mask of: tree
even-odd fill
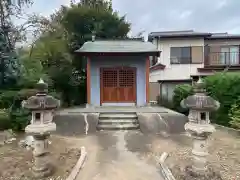
[[[38,80],[41,78],[43,78],[45,82],[46,81],[51,84],[51,82],[48,77],[44,72],[44,70],[41,61],[37,58],[31,58],[29,54],[29,48],[24,48],[19,50],[19,59],[22,66],[21,76],[18,81],[18,86],[21,88],[33,88]]]
[[[9,48],[7,39],[3,30],[1,28],[0,30],[0,86],[3,88],[5,88],[11,85],[15,85],[20,75],[20,65],[15,53],[12,49]]]
[[[18,38],[19,40],[19,33],[15,33],[17,32],[12,20],[13,16],[17,16],[21,13],[23,5],[25,5],[31,3],[31,1],[29,0],[19,0],[15,1],[11,0],[1,0],[0,3],[0,86],[2,87],[6,87],[10,86],[15,85],[17,80],[20,76],[21,66],[17,58],[17,56],[15,52],[15,44],[17,40]]]
[[[32,0],[1,0],[0,3],[0,26],[5,33],[5,37],[6,36],[8,41],[8,45],[10,48],[14,48],[15,46],[16,41],[20,39],[20,28],[22,31],[22,26],[18,27],[13,23],[13,18],[22,18],[23,8],[26,5],[30,5],[32,2]]]
[[[68,9],[62,19],[62,23],[65,29],[69,32],[72,32],[69,34],[73,45],[70,49],[74,51],[83,45],[83,43],[91,39],[93,33],[95,33],[97,38],[107,39],[126,38],[128,33],[130,30],[130,24],[125,21],[125,16],[119,16],[117,12],[113,12],[111,8],[111,3],[101,0],[82,0],[80,3],[72,5],[72,7]]]
[[[111,3],[103,0],[83,0],[79,2],[81,3],[73,4],[70,9],[69,7],[65,12],[61,21],[62,26],[66,29],[68,35],[69,45],[70,52],[73,54],[73,63],[75,68],[76,66],[79,76],[85,76],[83,70],[85,67],[85,61],[80,59],[80,57],[73,52],[81,47],[85,42],[91,40],[93,33],[95,34],[97,38],[102,39],[108,39],[127,38],[127,35],[130,30],[130,24],[125,21],[125,16],[119,16],[117,12],[113,12]]]

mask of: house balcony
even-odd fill
[[[204,66],[203,68],[199,68],[200,71],[209,70],[223,70],[226,68],[228,68],[228,70],[240,70],[240,53],[238,52],[211,52],[207,54],[206,53],[204,60]]]

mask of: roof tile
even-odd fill
[[[118,53],[125,52],[138,52],[142,53],[147,52],[159,52],[159,51],[155,45],[150,42],[146,42],[133,40],[110,40],[106,41],[100,40],[101,41],[96,41],[92,42],[92,41],[85,42],[83,46],[75,52],[79,52],[96,53],[103,53],[120,52]]]

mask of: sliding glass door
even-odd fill
[[[226,47],[221,47],[220,62],[221,65],[234,65],[239,64],[239,47],[237,46],[224,46]]]
[[[230,59],[230,65],[234,65],[239,64],[239,47],[230,47],[230,56],[229,61]]]

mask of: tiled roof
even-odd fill
[[[76,52],[87,53],[110,53],[114,52],[121,53],[129,53],[133,52],[140,53],[155,52],[159,52],[159,51],[155,45],[150,42],[146,42],[134,40],[108,40],[104,41],[102,40],[98,40],[93,42],[91,41],[86,42],[81,48],[76,51]]]
[[[216,34],[212,34],[212,36],[206,38],[209,39],[240,39],[240,34],[235,34],[221,33],[214,33]]]
[[[192,30],[187,30],[185,31],[169,31],[155,32],[151,32],[149,35],[149,37],[153,37],[151,38],[158,37],[177,37],[192,36],[210,36],[211,34],[212,33],[200,32],[196,32]]]
[[[240,34],[229,34],[225,32],[226,33],[212,33],[202,32],[198,32],[191,30],[188,30],[184,31],[168,31],[156,32],[152,32],[149,34],[149,38],[150,40],[157,37],[164,38],[184,37],[204,37],[206,39],[238,39],[240,38]]]

